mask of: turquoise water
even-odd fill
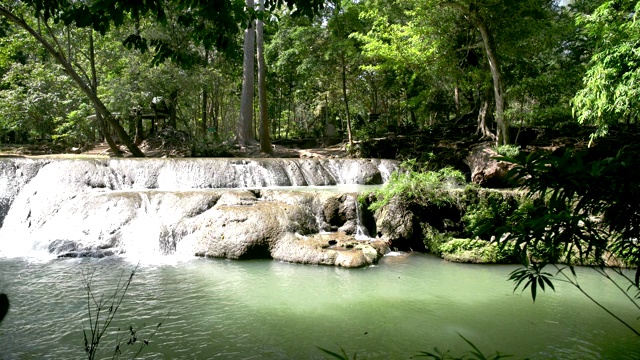
[[[487,354],[498,350],[518,358],[563,359],[640,359],[640,340],[570,286],[558,283],[556,292],[540,293],[534,305],[528,293],[513,293],[512,284],[506,280],[513,266],[486,266],[449,263],[428,255],[416,254],[407,256],[386,256],[378,266],[356,269],[287,264],[269,260],[241,261],[163,257],[141,263],[112,328],[142,327],[139,338],[146,338],[160,321],[166,319],[139,358],[154,359],[321,359],[325,356],[316,347],[338,350],[340,345],[351,355],[356,352],[358,359],[408,359],[420,350],[451,349],[454,356],[470,350],[458,334],[465,336]],[[0,359],[74,359],[84,357],[82,328],[88,321],[82,275],[93,273],[93,287],[97,293],[109,294],[122,274],[127,275],[138,261],[118,258],[49,260],[17,259],[0,259],[0,292],[8,293],[11,303],[10,313],[0,326]],[[579,278],[586,289],[607,306],[639,328],[638,310],[625,302],[612,285],[588,269],[580,269]],[[112,357],[116,336],[112,332],[103,338],[101,357]]]

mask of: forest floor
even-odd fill
[[[67,157],[72,158],[81,157],[94,157],[98,158],[107,157],[113,157],[113,153],[106,142],[97,142],[82,149],[68,149],[60,148],[46,144],[0,144],[0,157],[13,157],[17,156],[34,157]],[[320,147],[307,149],[293,148],[277,145],[272,146],[273,152],[269,154],[262,153],[258,145],[235,149],[230,149],[230,156],[235,157],[241,157],[262,158],[266,157],[289,158],[338,158],[347,157],[347,153],[345,144],[332,145],[334,146]],[[143,151],[147,157],[190,157],[186,154],[182,154],[180,150],[145,147]],[[125,147],[121,146],[121,148],[125,153],[125,157],[130,156],[127,152]]]
[[[464,162],[471,148],[482,140],[473,135],[474,128],[456,128],[446,124],[442,126],[409,132],[409,135],[386,134],[387,136],[355,142],[354,154],[348,154],[346,140],[334,145],[324,146],[314,139],[288,140],[277,140],[273,142],[271,155],[261,152],[258,144],[245,147],[221,145],[219,151],[213,148],[214,152],[200,154],[203,156],[261,158],[267,157],[288,158],[332,158],[359,157],[386,158],[402,160],[411,159],[430,161],[436,167],[449,166],[464,168]],[[511,136],[524,151],[532,151],[540,149],[554,151],[560,148],[573,148],[584,149],[589,146],[589,135],[594,129],[576,126],[569,129],[525,128]],[[66,148],[47,142],[37,144],[21,145],[0,144],[0,157],[14,156],[70,158],[106,158],[113,157],[113,153],[105,142],[97,142],[83,148],[72,147]],[[190,157],[193,151],[192,144],[187,137],[174,130],[146,140],[140,144],[141,150],[149,157]],[[590,145],[600,148],[599,152],[610,157],[623,145],[640,143],[640,130],[631,131],[611,130],[609,136],[598,139]],[[126,156],[130,156],[124,146],[119,146]]]
[[[138,146],[147,157],[157,158],[176,157],[235,157],[258,158],[270,157],[283,158],[336,158],[347,157],[346,144],[343,142],[336,145],[323,146],[314,139],[303,139],[299,140],[291,139],[273,141],[271,153],[262,153],[258,143],[248,146],[241,147],[231,144],[195,141],[185,132],[177,131],[172,128],[165,128],[144,140]],[[50,141],[41,141],[35,144],[0,144],[0,156],[72,157],[114,157],[114,153],[106,142],[100,141],[80,147],[66,147],[58,145]],[[119,144],[120,151],[127,157],[131,156],[127,148]]]

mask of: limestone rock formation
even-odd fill
[[[406,204],[402,204],[398,198],[393,198],[388,204],[376,211],[376,224],[377,232],[382,235],[382,238],[388,242],[392,248],[397,246],[398,243],[405,243],[414,237],[414,227],[415,217],[414,213],[407,208]]]
[[[348,161],[313,159],[222,159],[84,160],[58,160],[0,159],[0,252],[23,254],[38,251],[65,257],[124,255],[137,257],[178,253],[182,254],[233,259],[272,258],[284,261],[357,267],[372,264],[384,253],[383,243],[357,242],[353,237],[343,233],[342,247],[326,248],[321,244],[324,240],[319,232],[357,223],[357,194],[335,193],[318,189],[292,190],[288,187],[272,188],[268,186],[355,184],[381,181],[395,165],[371,160]],[[335,209],[338,220],[326,218],[327,209]]]
[[[282,261],[319,265],[335,265],[345,267],[361,267],[370,265],[375,263],[385,254],[388,249],[386,242],[380,240],[368,241],[358,241],[343,233],[336,233],[334,234],[318,234],[310,236],[304,236],[296,234],[289,234],[278,242],[272,253],[274,259]]]

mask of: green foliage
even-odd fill
[[[517,193],[512,191],[507,192],[487,190],[481,191],[475,188],[469,188],[465,190],[465,202],[467,205],[462,220],[465,224],[469,236],[479,238],[485,240],[489,240],[495,235],[495,229],[509,226],[508,220],[511,214],[518,210],[525,212],[531,207],[531,200],[527,198],[524,192]]]
[[[67,143],[83,143],[86,133],[87,120],[78,113],[72,113],[82,105],[79,94],[74,89],[67,77],[51,69],[60,70],[56,65],[49,63],[30,63],[24,64],[14,63],[3,76],[0,88],[0,136],[12,132],[21,132],[27,134],[27,140],[44,139],[63,140]]]
[[[613,157],[600,160],[589,160],[584,153],[575,153],[567,152],[558,156],[554,155],[534,154],[513,159],[508,159],[517,165],[512,172],[515,180],[528,190],[527,196],[532,200],[527,207],[518,209],[512,213],[498,232],[522,245],[523,249],[536,248],[538,243],[543,243],[549,249],[562,249],[562,251],[550,251],[542,261],[557,261],[563,253],[574,252],[578,261],[586,261],[590,259],[602,259],[603,254],[613,248],[625,248],[627,254],[634,254],[639,245],[633,239],[640,238],[640,187],[632,174],[639,165],[636,147],[623,148]],[[635,267],[640,264],[640,257],[628,259]]]
[[[584,87],[575,96],[572,102],[575,114],[581,123],[597,125],[599,130],[593,136],[601,136],[607,133],[609,125],[621,122],[637,122],[640,114],[640,56],[637,45],[640,40],[640,24],[637,20],[637,15],[640,8],[640,2],[631,0],[618,0],[614,1],[605,1],[590,14],[579,14],[576,20],[579,26],[584,27],[584,33],[593,44],[595,50],[589,62],[587,71],[583,79]]]
[[[459,253],[465,251],[469,251],[477,249],[486,247],[488,244],[488,242],[483,240],[467,239],[453,239],[440,246],[440,251],[443,253],[450,253],[448,254]]]
[[[92,115],[92,109],[87,104],[81,104],[77,110],[70,111],[65,118],[58,118],[56,122],[56,126],[51,137],[54,143],[62,144],[68,146],[80,146],[85,145],[94,140],[95,128],[95,124],[88,120],[87,116]]]
[[[516,182],[529,190],[528,195],[532,201],[528,209],[518,209],[508,218],[507,225],[497,230],[500,246],[507,241],[514,242],[517,249],[521,249],[526,261],[528,255],[531,259],[524,267],[513,272],[510,277],[516,284],[516,289],[524,283],[523,290],[530,286],[532,297],[535,301],[537,288],[545,289],[545,285],[553,288],[551,274],[542,271],[546,263],[555,263],[559,261],[582,264],[594,264],[601,267],[605,267],[608,254],[618,254],[624,256],[623,263],[636,267],[635,277],[631,278],[619,270],[615,270],[623,284],[617,282],[604,271],[599,272],[615,284],[620,291],[635,307],[640,308],[635,298],[628,294],[633,291],[640,294],[640,242],[640,187],[634,173],[640,164],[638,155],[639,147],[635,145],[623,148],[614,156],[602,159],[589,158],[586,153],[542,154],[532,154],[514,159],[502,158],[517,164],[511,172]],[[573,267],[569,266],[573,276],[568,275],[554,264],[562,281],[568,282],[638,336],[640,332],[633,328],[628,322],[614,314],[592,297],[579,285]]]
[[[457,334],[470,346],[471,350],[469,352],[459,357],[457,356],[450,355],[450,351],[443,352],[436,347],[434,347],[433,352],[426,351],[422,351],[417,354],[416,357],[423,357],[430,358],[436,360],[459,360],[466,359],[489,360],[496,360],[511,357],[511,355],[501,354],[500,352],[496,352],[492,354],[485,355],[475,344],[460,334]]]
[[[495,150],[499,155],[506,157],[510,157],[512,158],[518,156],[520,152],[520,146],[516,145],[507,144],[505,145],[501,145],[496,147]]]
[[[515,282],[514,293],[522,284],[522,291],[529,287],[531,291],[531,295],[534,302],[536,298],[538,285],[544,292],[545,288],[545,284],[553,290],[556,291],[550,279],[553,278],[553,274],[542,271],[546,264],[542,263],[532,263],[524,268],[517,269],[511,272],[509,279]]]
[[[232,157],[231,149],[230,147],[214,137],[210,136],[205,137],[193,139],[191,145],[191,157]]]
[[[420,167],[414,159],[401,163],[401,170],[393,173],[387,184],[375,193],[377,200],[371,204],[369,208],[374,211],[389,203],[392,199],[398,197],[403,201],[424,204],[430,203],[438,205],[451,204],[458,200],[448,190],[464,184],[465,180],[464,176],[460,171],[450,168],[445,168],[435,171],[421,171]]]
[[[353,357],[351,359],[348,355],[344,349],[340,346],[339,345],[340,351],[339,353],[323,348],[319,347],[317,348],[326,354],[329,355],[333,358],[341,360],[357,360],[357,353],[354,353]]]
[[[501,246],[484,240],[474,239],[453,239],[440,245],[438,254],[449,260],[464,262],[497,263],[512,263],[518,261],[518,253],[515,249],[513,242]]]
[[[445,232],[440,232],[432,227],[427,225],[424,225],[425,228],[423,230],[424,237],[423,241],[427,250],[431,253],[439,256],[443,253],[442,248],[443,245],[453,240],[452,235]]]

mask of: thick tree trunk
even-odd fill
[[[471,181],[481,186],[489,188],[503,188],[508,186],[508,173],[515,165],[494,159],[500,155],[493,149],[492,142],[483,142],[473,146],[471,151],[464,161],[469,167],[471,171]]]
[[[487,55],[492,76],[495,100],[495,118],[497,125],[497,145],[502,145],[509,144],[508,124],[507,123],[504,114],[505,103],[504,94],[504,86],[501,73],[500,64],[494,49],[492,36],[481,17],[476,14],[476,24],[481,34],[483,40],[483,44]]]
[[[260,119],[260,125],[259,134],[261,151],[265,153],[272,153],[270,137],[270,127],[268,114],[266,80],[266,65],[264,55],[264,50],[263,21],[258,19],[257,24],[257,47],[258,69],[258,89],[259,97]],[[259,0],[259,11],[264,11],[264,0]]]
[[[255,31],[252,20],[245,31],[244,36],[243,74],[242,91],[241,100],[240,117],[237,128],[237,136],[238,144],[242,146],[253,144],[255,141],[252,134],[253,108],[254,76],[254,66]],[[246,0],[246,5],[249,9],[254,7],[254,0]]]
[[[478,114],[478,119],[476,135],[480,135],[482,139],[490,139],[495,140],[496,136],[491,132],[487,125],[487,118],[490,117],[490,104],[489,100],[485,98],[483,101]]]
[[[104,121],[101,114],[98,111],[96,114],[96,119],[99,124],[100,131],[102,132],[103,136],[109,147],[116,157],[121,157],[123,154],[119,147],[115,142],[111,136]]]
[[[504,88],[500,64],[499,60],[496,53],[492,35],[485,23],[483,18],[480,15],[477,10],[470,10],[458,3],[448,2],[443,5],[452,7],[463,13],[466,18],[477,28],[481,35],[483,42],[483,46],[487,55],[493,82],[495,102],[495,118],[497,125],[497,145],[509,144],[508,126],[504,114],[505,107]]]
[[[138,146],[143,140],[144,142],[144,134],[143,121],[142,117],[140,113],[138,113],[137,115],[136,113],[135,123],[136,121],[135,130],[135,134],[134,141]]]
[[[65,71],[79,87],[84,94],[90,99],[96,110],[116,132],[121,141],[123,142],[135,157],[144,157],[144,153],[133,143],[124,129],[115,119],[91,88],[74,69],[70,62],[60,53],[45,39],[25,22],[4,7],[0,5],[0,14],[18,26],[25,30],[39,42],[43,45],[48,52],[62,65]]]

